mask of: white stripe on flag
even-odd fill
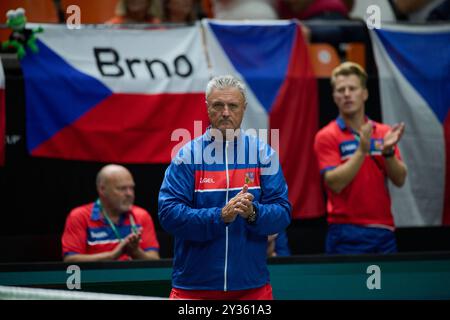
[[[403,121],[406,125],[405,132],[399,144],[403,159],[408,168],[408,174],[405,184],[402,188],[397,188],[390,183],[389,187],[391,194],[393,211],[396,227],[413,226],[442,225],[443,202],[445,181],[445,149],[443,127],[424,99],[422,98],[398,69],[390,58],[383,45],[375,32],[370,31],[379,77],[379,82],[383,121],[390,125]]]
[[[211,29],[208,24],[209,20],[203,20],[202,22],[205,32],[205,41],[211,65],[211,76],[215,76],[229,74],[237,76],[246,84],[247,90],[248,105],[241,125],[244,130],[251,129],[268,129],[269,125],[269,119],[267,113],[243,77],[234,67]]]

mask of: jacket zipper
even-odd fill
[[[227,275],[228,245],[228,226],[226,226],[226,235],[225,252],[225,256],[224,277],[224,291],[227,291]],[[228,160],[228,147],[229,141],[226,141],[225,154],[226,177],[227,184],[226,195],[226,203],[228,203],[229,191],[229,181]]]

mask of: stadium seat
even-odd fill
[[[334,47],[326,43],[313,43],[309,45],[309,51],[311,60],[316,77],[321,78],[329,78],[332,71],[340,62],[339,57]]]

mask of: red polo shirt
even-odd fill
[[[107,221],[103,217],[100,212],[99,207],[94,203],[90,203],[76,208],[72,210],[66,220],[66,224],[62,238],[62,246],[63,256],[74,254],[93,254],[110,251],[114,249],[119,244],[119,240]],[[120,218],[118,224],[115,225],[118,232],[123,239],[132,232],[129,215],[132,214],[137,227],[141,234],[140,248],[145,251],[154,250],[159,251],[159,245],[151,216],[147,211],[137,206],[133,206],[130,212],[124,213]],[[124,253],[118,260],[128,260],[131,258]]]
[[[351,182],[338,194],[333,192],[326,186],[328,198],[327,203],[328,223],[348,223],[362,225],[382,225],[394,227],[394,223],[391,208],[391,202],[387,184],[387,177],[385,160],[381,153],[384,135],[390,130],[390,126],[370,120],[373,124],[373,131],[371,139],[370,155],[366,155],[365,159],[359,171]],[[351,128],[347,128],[342,118],[338,118],[331,122],[316,134],[314,147],[322,174],[328,170],[333,169],[348,160],[356,150],[359,144],[359,138]],[[399,149],[395,147],[395,156],[401,160]]]

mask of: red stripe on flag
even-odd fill
[[[309,58],[307,47],[298,26],[295,41],[287,74],[276,100],[270,116],[270,128],[275,129],[280,129],[280,162],[289,187],[289,198],[293,206],[292,218],[313,218],[323,216],[325,212],[325,205],[321,185],[321,179],[316,159],[313,150],[314,137],[319,128],[319,111],[316,79]]]
[[[132,94],[114,94],[103,101],[83,115],[72,124],[64,128],[32,151],[33,156],[53,157],[65,159],[125,163],[170,163],[172,149],[178,144],[184,144],[194,137],[194,121],[203,121],[202,130],[204,130],[208,124],[207,112],[203,93],[184,93],[182,94],[162,94],[154,95]],[[187,136],[181,140],[171,141],[171,135],[175,129],[185,129]]]
[[[3,88],[0,88],[0,166],[4,166],[5,162],[5,129],[6,131],[5,124],[5,116],[6,118],[5,109],[5,92]]]
[[[197,170],[195,173],[195,190],[203,190],[226,189],[227,185],[226,171],[205,171]],[[229,177],[229,188],[242,188],[246,183],[249,188],[254,187],[260,187],[260,168],[247,168],[245,169],[231,169],[228,171]]]

